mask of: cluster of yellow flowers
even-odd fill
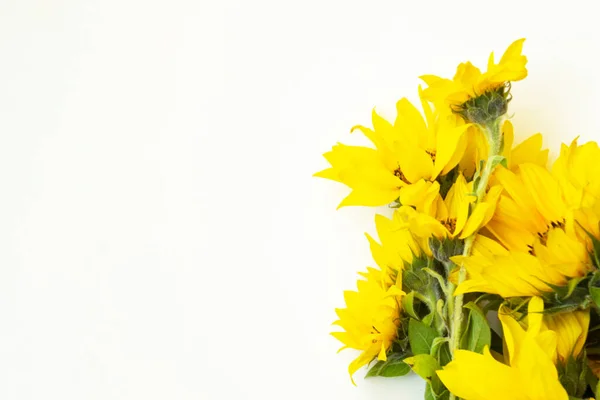
[[[338,206],[391,206],[393,216],[374,216],[379,241],[367,235],[376,265],[360,275],[356,291],[344,292],[346,308],[336,309],[340,330],[331,334],[347,347],[361,352],[349,367],[350,376],[368,364],[367,376],[401,376],[412,370],[426,381],[425,398],[478,400],[505,399],[569,400],[599,396],[600,354],[600,147],[595,143],[562,145],[559,157],[548,168],[548,150],[542,149],[543,136],[539,133],[514,146],[513,125],[506,119],[512,83],[527,77],[527,58],[522,54],[523,38],[511,44],[497,64],[491,53],[485,73],[469,62],[459,64],[453,80],[431,75],[422,76],[426,88],[419,87],[420,110],[404,98],[397,102],[397,118],[391,123],[373,111],[372,127],[354,126],[371,141],[372,148],[338,144],[324,155],[330,167],[314,175],[346,184],[352,191]]]

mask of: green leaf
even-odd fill
[[[405,357],[404,362],[410,366],[410,367],[415,373],[428,382],[432,382],[433,378],[437,377],[436,372],[439,368],[439,365],[436,359],[432,356],[428,354],[421,354],[406,358]]]
[[[406,375],[410,371],[410,367],[403,360],[404,354],[397,353],[393,353],[388,356],[386,361],[379,361],[374,365],[369,370],[365,377],[372,377],[376,376],[389,377],[396,377]]]
[[[433,310],[435,311],[432,311],[424,317],[423,316],[422,321],[425,325],[430,326],[434,323],[435,318],[437,314],[437,311]]]
[[[414,308],[414,295],[415,295],[414,291],[412,291],[402,298],[402,308],[404,312],[413,318],[418,320],[419,318]]]
[[[474,302],[470,302],[463,307],[470,310],[468,325],[463,334],[461,342],[463,348],[478,353],[482,353],[485,346],[491,346],[491,331],[487,319],[479,307]]]
[[[439,385],[427,383],[425,391],[425,400],[448,400],[450,393],[441,383]],[[434,386],[441,392],[438,394],[435,392]]]
[[[409,340],[413,354],[417,355],[421,354],[425,354],[429,355],[431,350],[433,341],[438,335],[435,329],[415,319],[410,319],[408,329],[408,334]]]

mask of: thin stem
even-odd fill
[[[475,190],[476,199],[475,205],[483,200],[489,180],[496,166],[491,160],[502,153],[503,143],[500,127],[501,117],[492,122],[488,125],[480,127],[484,134],[488,142],[489,148],[489,153],[488,158],[483,169],[480,173],[480,180]],[[453,359],[455,351],[460,347],[460,338],[462,334],[464,315],[463,309],[464,295],[453,296],[455,288],[466,280],[466,270],[463,264],[461,264],[458,276],[457,285],[449,283],[449,294],[447,292],[448,310],[452,318],[450,325],[450,349]],[[469,256],[477,233],[476,231],[472,235],[465,239],[462,256]],[[451,393],[448,400],[455,400],[456,396]]]

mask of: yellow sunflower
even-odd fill
[[[470,236],[489,221],[493,216],[497,201],[502,189],[498,186],[491,187],[483,201],[476,204],[470,213],[470,206],[475,200],[473,193],[473,182],[467,183],[463,175],[459,174],[456,181],[450,189],[444,199],[438,195],[434,214],[427,214],[404,206],[399,209],[400,215],[406,215],[405,219],[409,221],[410,229],[416,236],[424,238],[435,237],[442,238],[446,237],[453,238],[457,237],[462,239]]]
[[[507,352],[504,363],[497,361],[486,346],[483,354],[462,350],[457,350],[452,361],[437,373],[444,384],[452,393],[465,400],[487,400],[500,399],[523,400],[567,400],[569,396],[559,381],[558,372],[554,363],[556,357],[557,333],[551,330],[544,330],[542,321],[543,301],[538,297],[530,299],[529,308],[529,326],[526,330],[515,320],[502,310],[499,315],[503,328]]]
[[[365,278],[358,281],[357,285],[358,291],[344,291],[346,308],[336,309],[338,319],[334,324],[342,328],[343,332],[332,332],[333,336],[344,344],[340,351],[347,348],[359,350],[360,354],[349,366],[349,372],[353,383],[352,376],[356,371],[376,358],[380,360],[386,360],[388,350],[397,336],[401,306],[401,297],[405,294],[402,290],[402,274],[396,274],[396,280],[393,284],[388,285],[389,276],[383,276],[381,270],[369,267],[367,272],[359,274]]]
[[[361,351],[360,355],[349,365],[350,377],[360,368],[375,359],[386,360],[388,350],[397,336],[401,306],[401,298],[405,294],[402,290],[402,270],[405,262],[411,262],[414,255],[420,255],[421,244],[417,242],[405,227],[406,223],[397,210],[392,219],[377,214],[375,218],[376,228],[380,243],[367,234],[373,258],[380,268],[368,268],[366,273],[359,274],[365,279],[358,280],[358,291],[348,291],[344,293],[346,308],[335,310],[339,318],[334,324],[343,328],[344,332],[335,332],[331,334],[345,345],[340,350],[349,348]]]
[[[402,98],[397,104],[397,117],[393,125],[373,111],[372,116],[373,129],[359,125],[351,129],[361,131],[373,144],[375,148],[337,144],[331,151],[324,154],[331,167],[319,172],[314,175],[340,182],[350,187],[352,191],[337,207],[356,205],[375,206],[386,205],[398,199],[402,204],[414,206],[421,210],[430,210],[440,185],[435,181],[438,176],[445,175],[458,164],[462,157],[467,143],[463,134],[468,127],[454,116],[433,111],[426,101],[421,101],[425,117],[406,99]]]
[[[447,79],[432,75],[425,75],[420,78],[429,86],[423,92],[423,97],[437,105],[444,105],[452,107],[461,105],[469,100],[487,92],[491,91],[503,86],[508,82],[523,80],[527,75],[526,67],[527,59],[522,53],[524,39],[519,39],[511,44],[507,49],[497,65],[495,61],[493,52],[489,57],[487,71],[483,73],[476,67],[469,62],[459,64],[454,79]]]
[[[471,255],[467,256],[455,256],[451,258],[455,264],[464,266],[467,272],[467,279],[459,285],[455,291],[455,295],[474,292],[481,292],[497,294],[505,298],[520,296],[533,296],[553,290],[546,284],[561,285],[567,284],[567,278],[558,269],[549,267],[543,264],[540,259],[526,252],[509,251],[496,241],[481,235],[476,235]]]
[[[574,210],[580,207],[565,195],[558,181],[545,169],[536,164],[524,163],[519,166],[515,173],[499,166],[494,175],[496,182],[504,188],[495,213],[487,228],[507,249],[520,252],[528,252],[538,257],[543,264],[553,266],[565,276],[574,277],[584,275],[589,269],[589,258],[587,246],[577,229],[578,225],[574,218]]]

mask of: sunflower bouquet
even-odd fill
[[[511,97],[511,84],[527,77],[527,58],[522,54],[523,38],[511,44],[497,63],[492,52],[484,72],[469,62],[461,63],[452,79],[429,75],[422,76],[423,86],[419,87],[420,109],[405,98],[397,102],[395,121],[388,121],[373,110],[371,127],[359,125],[351,129],[362,133],[373,145],[366,147],[337,144],[324,156],[331,166],[315,175],[346,184],[351,190],[338,206],[390,206],[391,216],[375,215],[376,238],[367,236],[375,265],[358,274],[357,289],[344,292],[345,308],[336,309],[338,330],[331,334],[347,348],[359,352],[349,366],[350,380],[360,368],[367,366],[366,377],[398,377],[413,371],[425,380],[425,399],[461,399],[470,400],[511,399],[565,400],[598,397],[600,369],[600,149],[596,142],[563,144],[556,160],[550,166],[541,133],[535,134],[517,145],[507,112]]]

